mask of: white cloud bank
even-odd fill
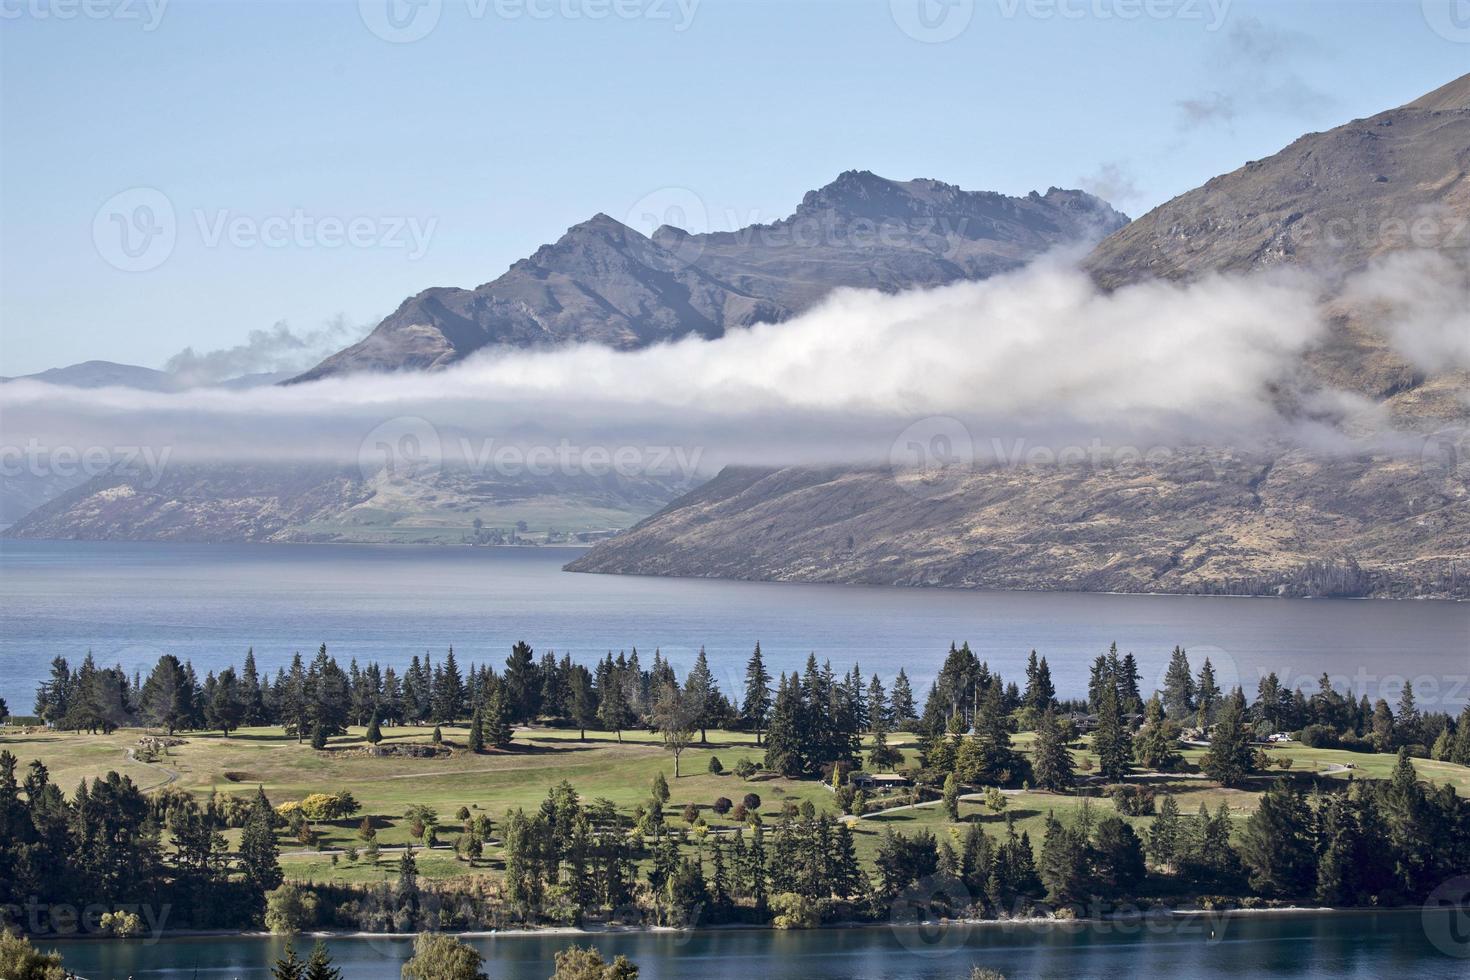
[[[1114,445],[1244,444],[1304,431],[1280,412],[1284,403],[1361,407],[1354,395],[1297,392],[1302,354],[1325,335],[1317,281],[1285,271],[1248,277],[1210,277],[1187,286],[1155,282],[1103,293],[1069,263],[1053,258],[993,280],[894,295],[844,289],[802,317],[731,334],[717,341],[690,340],[626,354],[593,345],[539,352],[483,353],[443,373],[338,377],[308,384],[236,392],[202,389],[165,395],[120,389],[78,390],[26,382],[0,385],[0,445],[167,447],[176,459],[356,461],[366,434],[395,417],[427,418],[449,452],[490,439],[501,445],[696,446],[707,469],[729,462],[862,462],[888,459],[895,438],[915,421],[934,415],[960,419],[981,447],[1016,439],[1072,444],[1098,440]],[[1470,363],[1463,284],[1431,258],[1383,264],[1348,288],[1394,307],[1392,334],[1408,356],[1423,364]]]

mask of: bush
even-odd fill
[[[125,911],[111,911],[103,914],[98,922],[102,932],[107,935],[124,938],[141,935],[143,931],[143,923],[137,914]]]
[[[266,894],[265,924],[272,933],[291,934],[316,926],[319,917],[320,904],[317,896],[314,892],[291,883],[287,883]]]
[[[1139,816],[1155,814],[1155,790],[1148,786],[1119,785],[1112,790],[1111,797],[1118,813],[1129,816]]]
[[[691,803],[683,807],[682,816],[686,823],[693,824],[699,819],[699,809],[695,804]]]
[[[723,765],[717,756],[712,755],[708,764],[708,773],[715,775],[722,775],[724,771]]]
[[[742,780],[747,780],[754,776],[759,770],[758,766],[750,760],[746,758],[742,758],[735,763],[734,771],[735,775]]]
[[[744,823],[747,818],[747,809],[743,803],[735,806],[731,817],[738,822]]]
[[[715,813],[722,816],[730,812],[733,804],[729,798],[723,797],[719,797],[714,802],[712,808]]]
[[[1338,742],[1338,747],[1345,750],[1364,753],[1373,753],[1376,748],[1371,739],[1366,739],[1351,733],[1347,733],[1340,736]]]
[[[420,933],[415,939],[413,956],[402,968],[401,974],[404,980],[485,980],[485,974],[480,970],[483,959],[478,951],[457,939],[442,933]]]
[[[761,797],[757,794],[752,792],[744,795],[742,802],[746,809],[751,811],[759,809],[762,802]]]
[[[1303,728],[1297,737],[1304,746],[1311,748],[1336,748],[1339,743],[1338,733],[1326,725],[1313,724]]]

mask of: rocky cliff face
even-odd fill
[[[1398,456],[1322,455],[1289,446],[1252,454],[1204,448],[1183,451],[1153,466],[1075,468],[993,467],[964,472],[935,496],[914,485],[916,474],[857,468],[732,470],[568,566],[579,571],[962,587],[1272,594],[1470,597],[1470,378],[1464,371],[1417,369],[1389,345],[1380,310],[1341,290],[1344,277],[1389,254],[1427,251],[1462,271],[1470,269],[1470,75],[1408,105],[1300,139],[1273,157],[1252,162],[1169,202],[1103,240],[1085,262],[1098,284],[1110,289],[1151,279],[1189,280],[1209,273],[1250,274],[1281,266],[1306,267],[1321,275],[1330,334],[1303,361],[1304,386],[1343,388],[1375,401],[1418,449]]]
[[[979,278],[1016,267],[1052,247],[1095,240],[1127,223],[1126,218],[1098,199],[1079,191],[1051,190],[1021,198],[965,190],[933,180],[894,181],[852,170],[823,188],[808,193],[794,214],[780,221],[726,233],[692,234],[665,225],[648,237],[602,213],[570,229],[555,243],[514,264],[502,277],[474,289],[435,287],[408,299],[364,340],[338,353],[295,380],[304,381],[347,372],[438,368],[486,347],[543,347],[583,341],[628,350],[687,336],[718,337],[727,330],[786,319],[812,306],[835,287],[859,287],[892,291]]]

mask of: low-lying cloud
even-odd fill
[[[1144,445],[1246,444],[1301,436],[1310,429],[1297,417],[1364,410],[1368,403],[1351,393],[1314,391],[1301,384],[1303,354],[1326,334],[1318,281],[1291,271],[1204,279],[1189,285],[1153,282],[1104,293],[1068,261],[1053,258],[996,279],[894,295],[844,289],[798,319],[741,330],[714,341],[692,339],[632,353],[588,345],[552,351],[485,352],[443,372],[330,378],[308,384],[241,391],[208,389],[162,394],[121,389],[77,390],[24,381],[0,387],[1,442],[76,447],[143,444],[169,447],[175,460],[360,460],[367,435],[394,419],[426,420],[448,455],[482,452],[484,445],[697,446],[706,471],[727,463],[866,462],[891,460],[896,438],[917,420],[940,416],[960,421],[981,448],[1017,440]],[[1347,287],[1399,309],[1394,336],[1408,357],[1424,364],[1466,363],[1464,285],[1433,257],[1386,262]]]
[[[333,352],[361,338],[366,331],[339,314],[316,330],[296,331],[284,321],[279,321],[268,330],[258,329],[250,331],[245,344],[198,353],[191,345],[170,357],[163,369],[176,376],[183,386],[207,385],[252,374],[299,373],[314,365]]]

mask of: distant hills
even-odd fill
[[[30,380],[85,389],[119,387],[145,391],[166,392],[186,390],[191,387],[216,387],[236,390],[278,383],[291,375],[284,373],[259,373],[243,375],[204,385],[193,384],[168,371],[102,360],[90,360],[67,366],[50,369],[38,373],[11,378],[0,378],[0,383],[23,380]]]
[[[487,347],[531,348],[585,342],[627,350],[693,335],[715,339],[731,329],[785,320],[809,308],[838,287],[872,288],[888,292],[982,278],[1019,267],[1050,248],[1095,240],[1125,225],[1128,218],[1084,191],[1054,189],[1021,197],[965,190],[936,180],[893,181],[865,171],[846,171],[825,187],[807,193],[793,214],[774,223],[751,225],[736,231],[699,234],[664,225],[649,237],[602,213],[577,225],[494,280],[473,289],[435,287],[409,298],[360,342],[340,351],[295,380],[303,381],[350,372],[440,368]]]
[[[1331,333],[1302,364],[1308,382],[1368,395],[1423,453],[1414,456],[1326,455],[1290,445],[1254,455],[1200,447],[1158,466],[986,468],[966,474],[930,496],[912,475],[871,467],[731,468],[616,539],[601,543],[568,567],[576,571],[887,584],[1099,591],[1470,597],[1470,375],[1460,370],[1429,371],[1408,362],[1385,338],[1381,311],[1355,302],[1340,290],[1342,277],[1385,255],[1425,248],[1470,270],[1470,78],[1469,74],[1407,105],[1299,139],[1272,157],[1247,164],[1167,203],[1104,239],[1084,263],[1100,286],[1111,289],[1152,279],[1188,280],[1212,273],[1304,266],[1327,274],[1322,300]]]
[[[630,350],[691,335],[714,338],[731,329],[788,319],[843,285],[890,291],[981,278],[1019,267],[1052,247],[1087,244],[1126,224],[1127,218],[1088,193],[1055,189],[1020,197],[966,190],[934,180],[892,181],[864,171],[850,171],[805,196],[793,215],[727,233],[694,234],[664,225],[650,237],[600,213],[475,290],[437,286],[408,299],[366,337],[293,380],[298,382],[353,372],[439,369],[485,347],[530,348],[585,342]],[[139,476],[104,474],[85,483],[17,478],[7,488],[11,537],[285,541],[460,541],[477,516],[492,532],[527,520],[532,527],[587,536],[625,529],[688,489],[687,484],[660,478],[487,479],[446,471],[424,481],[369,479],[354,470],[325,467],[220,466],[170,467],[162,483],[148,487]],[[163,372],[101,361],[36,374],[35,379],[83,387],[117,385],[155,391],[179,390],[180,382]],[[277,376],[251,376],[223,386],[278,382]]]

